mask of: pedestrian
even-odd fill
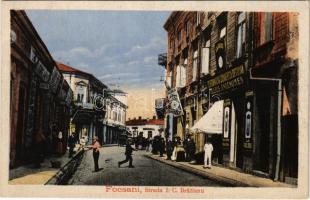
[[[34,149],[35,151],[35,158],[34,163],[35,161],[35,166],[36,168],[40,168],[41,167],[41,163],[43,162],[45,157],[46,139],[45,135],[42,132],[42,130],[39,130],[37,134],[36,133]]]
[[[189,146],[189,161],[192,162],[194,160],[195,156],[196,149],[196,145],[193,139],[190,137]]]
[[[81,147],[79,148],[83,149],[84,149],[84,148],[86,144],[86,139],[84,135],[81,140],[80,138],[80,145]]]
[[[118,162],[118,167],[119,167],[123,164],[129,161],[129,168],[134,168],[134,166],[132,164],[133,160],[132,157],[132,153],[133,149],[134,151],[138,151],[136,149],[132,148],[129,140],[127,140],[126,143],[126,148],[125,153],[126,159],[122,161]]]
[[[94,166],[95,170],[93,171],[97,172],[99,171],[98,160],[99,160],[100,150],[101,147],[99,139],[95,136],[94,139],[94,141],[92,146],[93,152]]]
[[[172,152],[173,152],[173,148],[174,148],[171,140],[169,139],[166,146],[167,158],[167,160],[171,160]]]
[[[160,138],[159,145],[160,145],[159,149],[160,153],[160,157],[163,157],[164,152],[165,148],[165,143],[164,138]]]
[[[57,146],[58,154],[60,157],[63,153],[63,136],[62,131],[59,131],[58,134],[58,138],[57,136],[58,141]]]
[[[211,168],[212,160],[212,156],[213,146],[211,142],[209,140],[209,138],[204,146],[205,155],[204,158],[204,168]]]
[[[183,146],[185,150],[185,159],[186,161],[190,161],[190,147],[189,149],[190,145],[190,139],[188,135],[188,138],[183,142]]]
[[[68,139],[69,153],[69,158],[71,158],[73,156],[75,144],[75,138],[74,134],[75,136],[74,132],[72,133],[71,133]]]

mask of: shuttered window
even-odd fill
[[[245,13],[243,12],[238,15],[238,23],[237,32],[238,30],[237,39],[237,58],[241,57],[244,53],[245,49],[245,24]]]
[[[202,66],[201,73],[204,74],[208,74],[209,72],[209,66],[210,50],[210,40],[208,40],[205,45],[206,46],[202,48]]]
[[[269,12],[265,14],[265,42],[272,40],[272,12]]]
[[[198,51],[196,51],[198,50],[194,51],[193,58],[193,76],[192,81],[196,81],[197,77],[197,73],[198,61]]]

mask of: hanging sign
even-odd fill
[[[245,95],[246,99],[245,104],[245,112],[244,116],[245,120],[245,126],[244,141],[244,145],[243,145],[246,150],[252,150],[253,146],[252,144],[253,132],[253,91],[247,91]]]
[[[46,68],[41,62],[42,61],[38,61],[34,71],[35,71],[38,76],[45,82],[48,82],[50,75],[50,73]]]
[[[57,88],[59,83],[61,79],[61,75],[57,68],[57,67],[54,66],[51,76],[50,81],[49,80],[50,87],[53,93],[56,93]]]
[[[183,115],[183,109],[180,101],[179,96],[176,89],[174,88],[168,91],[168,102],[167,109],[168,113],[172,113],[175,116],[179,116]]]

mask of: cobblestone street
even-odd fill
[[[220,184],[215,182],[189,173],[145,157],[144,155],[145,151],[135,151],[133,154],[133,164],[136,168],[128,168],[128,163],[126,163],[119,168],[117,162],[123,160],[125,157],[124,153],[125,147],[113,146],[115,147],[104,147],[100,150],[99,167],[104,169],[98,172],[93,172],[94,168],[92,155],[92,151],[88,151],[86,152],[82,161],[75,174],[69,182],[69,184],[78,185],[126,185],[157,186],[221,186]]]

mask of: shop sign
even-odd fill
[[[179,116],[183,115],[183,109],[180,101],[179,96],[176,89],[174,88],[168,91],[168,100],[167,111],[175,116]]]
[[[230,125],[231,113],[231,103],[230,99],[226,99],[224,102],[223,122],[223,137],[222,144],[224,148],[226,147],[227,149],[230,145],[230,129],[231,123]]]
[[[49,82],[51,90],[52,90],[52,92],[56,93],[57,87],[61,79],[61,75],[57,68],[57,67],[54,66],[51,77]]]
[[[253,91],[247,91],[245,95],[246,102],[245,105],[245,116],[244,114],[245,122],[245,127],[244,144],[244,148],[247,150],[252,150],[253,132]]]
[[[30,59],[33,63],[37,63],[39,60],[39,59],[34,48],[31,46],[30,53]]]
[[[225,46],[224,39],[222,39],[216,43],[215,46],[216,63],[217,68],[218,70],[222,70],[225,69],[226,65],[226,61]]]
[[[243,63],[242,65],[235,67],[219,75],[212,79],[211,79],[207,82],[211,95],[216,94],[222,93],[239,87],[243,85],[244,84],[244,80],[245,70]]]
[[[166,99],[162,98],[157,98],[159,99],[155,99],[155,108],[156,110],[160,110],[164,109],[164,100]]]
[[[36,66],[35,69],[36,74],[45,82],[48,82],[50,75],[50,73],[46,68],[41,62],[42,61],[38,61]]]

